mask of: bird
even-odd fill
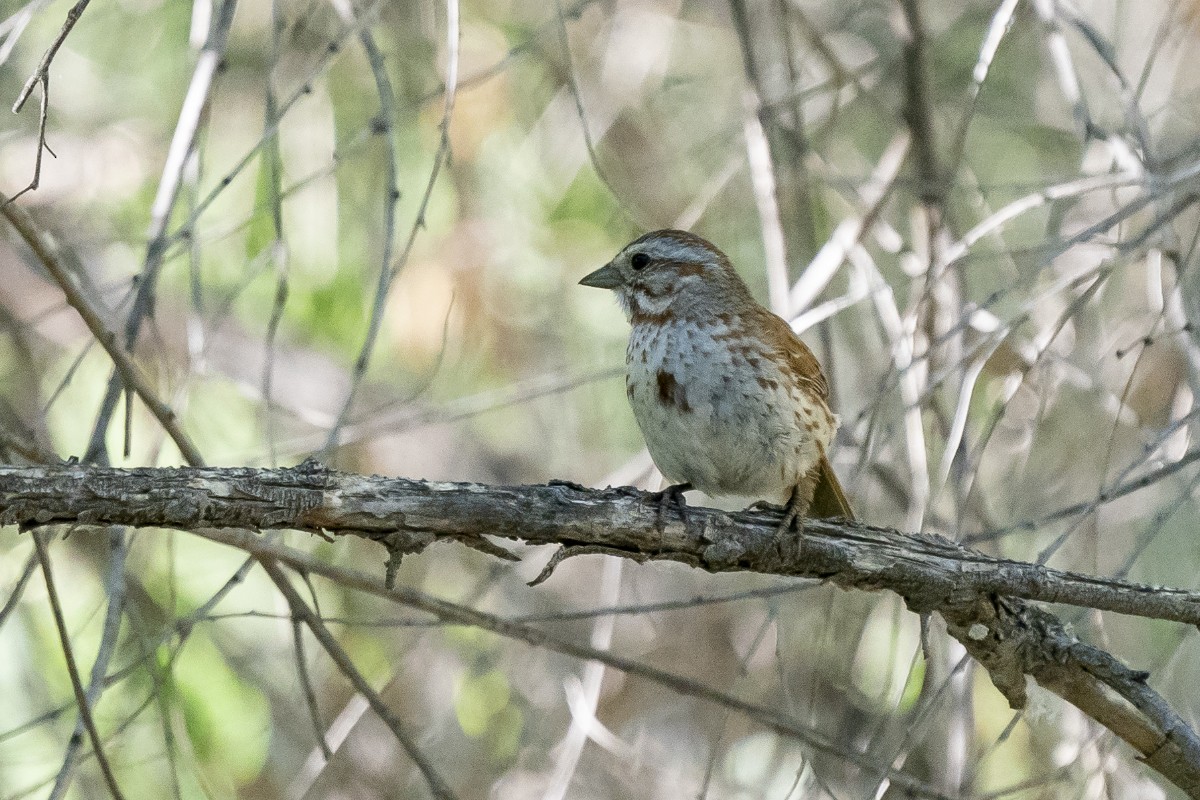
[[[653,461],[670,485],[660,493],[659,527],[668,502],[676,502],[686,525],[683,492],[695,489],[713,497],[740,496],[757,498],[756,506],[773,503],[783,506],[776,542],[795,529],[802,540],[805,518],[856,518],[829,460],[829,451],[840,420],[830,408],[828,383],[815,356],[785,320],[758,303],[723,251],[700,236],[685,231],[665,229],[647,233],[625,246],[609,263],[579,280],[583,286],[612,290],[631,326],[626,353],[626,394]]]

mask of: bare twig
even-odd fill
[[[321,717],[316,695],[309,672],[303,644],[303,631],[301,620],[293,613],[292,623],[293,643],[297,671],[305,701],[313,727],[317,744],[326,762],[333,758],[333,753],[326,739],[324,732],[325,727]]]
[[[19,113],[38,82],[48,75],[50,65],[61,46],[91,0],[78,0],[74,6],[69,10],[63,26],[58,35],[47,50],[37,68],[25,84],[12,108],[14,114]]]
[[[1093,499],[1069,505],[1046,514],[1040,518],[1019,525],[971,534],[962,539],[967,543],[974,543],[1001,537],[1022,530],[1040,528],[1059,520],[1094,511],[1101,505],[1126,496],[1154,484],[1200,460],[1200,449],[1191,449],[1176,460],[1136,478],[1125,480],[1101,489]]]
[[[49,69],[53,59],[87,6],[91,0],[77,0],[76,4],[68,11],[66,19],[58,35],[44,54],[41,61],[20,92],[12,108],[14,114],[20,113],[26,101],[36,86],[40,85],[42,89],[40,102],[38,140],[33,177],[28,185],[6,200],[0,200],[0,205],[11,203],[26,192],[35,190],[39,187],[43,151],[50,151],[46,143],[46,132],[50,86],[49,81]]]
[[[503,636],[578,658],[597,661],[620,671],[643,678],[681,693],[738,711],[776,732],[856,766],[871,775],[888,775],[894,785],[918,797],[941,798],[945,796],[929,789],[924,783],[898,770],[882,766],[856,752],[839,746],[824,734],[800,723],[775,708],[755,704],[671,672],[652,667],[635,660],[589,646],[535,627],[501,618],[472,608],[442,600],[408,587],[385,588],[377,578],[360,572],[332,566],[299,551],[267,542],[260,537],[240,531],[207,530],[201,533],[204,537],[251,552],[262,562],[278,561],[302,572],[325,577],[341,585],[432,614],[446,622],[491,630]]]
[[[962,160],[968,133],[974,118],[982,88],[988,77],[992,63],[1001,44],[1011,27],[1018,0],[1002,0],[994,14],[980,48],[974,69],[966,107],[958,123],[949,152],[946,170],[947,180],[952,180],[957,173]]]
[[[395,233],[395,206],[399,196],[397,184],[395,144],[392,129],[395,114],[394,97],[389,79],[383,65],[383,57],[368,29],[363,28],[360,37],[375,75],[380,104],[378,119],[380,131],[385,137],[388,154],[382,255],[380,271],[367,332],[355,362],[351,378],[350,388],[330,429],[321,452],[327,455],[338,445],[342,428],[347,422],[357,393],[365,376],[381,327],[392,282],[408,262],[418,234],[425,226],[425,216],[440,173],[450,154],[449,130],[457,93],[460,30],[458,0],[446,0],[447,52],[446,76],[439,142],[425,189],[403,250],[393,264],[392,257]],[[345,15],[351,14],[347,4]]]
[[[777,314],[785,317],[792,312],[788,300],[789,284],[787,248],[780,211],[769,143],[758,115],[757,97],[748,96],[745,102],[747,107],[744,120],[744,133],[749,169],[759,220],[764,250],[770,309]]]
[[[31,554],[28,558],[18,577],[8,598],[0,609],[0,627],[2,627],[11,613],[17,606],[32,575],[37,565],[36,554]]]
[[[564,9],[561,0],[555,0],[557,29],[565,63],[567,84],[575,107],[588,157],[596,176],[614,199],[623,213],[631,217],[627,206],[608,177],[607,172],[602,166],[596,151],[594,138],[587,120],[587,116],[570,46],[569,34],[566,23],[569,16],[576,18],[583,5],[578,5],[569,11]]]
[[[441,800],[455,800],[456,796],[445,783],[436,770],[420,750],[412,736],[357,668],[350,657],[333,636],[323,622],[307,605],[292,585],[277,561],[261,553],[258,560],[288,603],[294,615],[305,623],[336,664],[341,672],[354,684],[356,690],[363,695],[382,722],[388,727],[407,754],[419,768],[435,797]]]
[[[47,534],[40,532],[34,535],[34,543],[37,557],[42,570],[53,615],[80,716],[91,742],[94,753],[108,789],[115,800],[123,800],[123,796],[104,752],[102,741],[91,713],[91,708],[84,690],[76,663],[53,576],[46,542]]]
[[[879,218],[895,187],[898,175],[911,147],[911,136],[906,132],[899,132],[892,139],[882,154],[875,169],[860,193],[859,199],[864,210],[860,216],[843,220],[822,246],[791,289],[789,300],[790,313],[798,313],[803,309],[808,309],[816,298],[825,288],[850,251],[860,244]],[[802,330],[813,323],[806,314],[793,322],[794,329]]]
[[[768,282],[772,310],[786,315],[787,264],[791,258],[806,261],[816,252],[818,204],[813,202],[811,180],[808,170],[809,143],[804,129],[803,98],[798,85],[798,68],[791,39],[790,4],[781,2],[765,7],[761,4],[748,4],[743,0],[729,0],[734,29],[738,37],[749,95],[743,102],[747,115],[756,118],[743,124],[750,170],[768,262]],[[765,73],[774,73],[774,57],[786,68],[787,87],[775,88]],[[772,11],[779,14],[779,23],[757,25],[755,17]]]
[[[18,232],[61,288],[68,302],[79,314],[96,340],[101,344],[113,362],[119,380],[115,385],[118,393],[123,386],[132,389],[143,401],[171,438],[190,465],[197,466],[204,464],[199,452],[183,429],[173,410],[159,399],[127,351],[119,345],[116,334],[108,329],[100,314],[81,288],[77,279],[68,269],[53,239],[40,229],[31,216],[20,207],[0,202],[0,212]]]
[[[904,108],[905,118],[912,133],[918,180],[918,193],[924,203],[933,207],[939,207],[944,203],[946,187],[938,162],[933,102],[929,83],[928,50],[921,14],[919,0],[902,0],[901,4],[906,20],[908,37],[904,47],[905,88],[907,93]]]
[[[372,21],[383,0],[373,0],[357,14],[354,24],[338,30],[336,37],[327,43],[313,68],[307,72],[297,87],[278,107],[277,115],[280,120],[302,99],[312,93],[312,82],[323,72],[327,70],[334,59],[343,51],[345,42],[350,36],[361,33]],[[219,179],[213,189],[196,204],[170,235],[164,238],[164,249],[194,235],[197,221],[252,162],[269,139],[279,134],[279,124],[267,128],[259,139]],[[311,179],[322,177],[326,173],[319,171]]]
[[[285,239],[283,221],[283,163],[278,136],[267,136],[267,131],[279,124],[278,100],[273,80],[267,75],[265,93],[264,151],[263,158],[274,239],[270,246],[270,260],[276,275],[276,289],[266,329],[264,347],[265,352],[261,383],[263,406],[264,435],[270,455],[270,465],[278,464],[276,448],[276,417],[271,401],[275,362],[275,343],[289,292],[289,254]],[[276,0],[272,4],[270,60],[273,65],[278,65],[281,57],[281,36],[284,24],[280,12],[280,3]]]
[[[134,302],[125,323],[123,349],[132,352],[144,320],[154,312],[156,288],[166,249],[166,229],[179,194],[185,164],[192,150],[215,79],[226,48],[236,6],[236,0],[223,0],[215,15],[206,41],[200,52],[168,151],[162,174],[151,210],[151,225],[148,244]],[[84,460],[90,462],[107,462],[106,433],[121,392],[130,386],[123,375],[115,374],[110,379],[92,433]],[[194,447],[189,452],[180,448],[190,464],[203,463]],[[115,341],[111,345],[121,348]]]
[[[87,708],[94,708],[107,687],[106,676],[112,656],[115,652],[124,610],[125,582],[125,567],[127,550],[124,529],[114,526],[109,532],[109,571],[106,588],[108,603],[101,640],[92,667],[86,694]],[[67,748],[62,767],[57,776],[50,796],[51,800],[63,797],[70,785],[83,743],[84,720],[81,714]]]

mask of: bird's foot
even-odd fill
[[[790,503],[784,510],[783,516],[772,537],[772,548],[782,554],[786,553],[798,557],[803,549],[804,535],[804,521],[799,509],[794,504]]]
[[[793,489],[780,522],[772,538],[772,546],[775,551],[790,559],[798,558],[803,550],[804,536],[804,522],[811,505],[814,484],[810,481],[802,481]]]
[[[656,520],[656,528],[661,536],[665,531],[666,518],[673,503],[676,507],[686,529],[688,525],[687,505],[683,494],[693,488],[691,483],[685,482],[669,486],[654,494],[658,501],[658,508]]]
[[[771,540],[771,548],[782,555],[794,551],[797,556],[802,547],[804,531],[803,518],[797,503],[792,502],[782,505],[759,499],[747,507],[746,511],[764,511],[781,514],[781,520],[777,526]]]

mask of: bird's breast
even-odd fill
[[[741,328],[734,317],[701,321],[674,320],[671,325],[647,324],[633,326],[627,352],[627,395],[655,463],[670,480],[689,482],[709,494],[740,494],[774,498],[783,487],[789,488],[816,463],[832,438],[837,422],[824,403],[791,378],[764,346]]]

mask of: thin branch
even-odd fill
[[[788,16],[789,4],[780,1],[773,10],[779,14],[779,21],[758,25],[752,17],[770,14],[772,9],[750,6],[744,0],[729,0],[733,28],[737,36],[748,89],[743,104],[747,118],[743,125],[752,184],[766,253],[770,306],[777,314],[787,315],[788,263],[793,259],[808,261],[817,250],[817,222],[822,213],[813,199],[812,182],[808,167],[811,145],[806,135],[803,109],[804,97],[800,87]],[[780,76],[774,75],[774,65],[764,67],[775,57],[786,71],[786,87],[776,88]]]
[[[276,438],[276,416],[272,403],[277,333],[281,322],[289,292],[289,253],[284,232],[283,213],[283,160],[278,136],[267,136],[267,131],[279,124],[278,100],[272,76],[268,74],[265,81],[265,108],[263,161],[273,234],[269,252],[276,279],[276,288],[271,311],[266,328],[261,386],[264,435],[270,455],[270,465],[277,465]],[[273,68],[278,68],[281,60],[281,35],[284,27],[279,0],[271,3],[271,40],[269,58]]]
[[[275,124],[268,127],[254,144],[239,157],[232,167],[225,171],[216,184],[188,213],[185,219],[164,240],[164,250],[194,235],[198,220],[254,160],[269,138],[278,136],[280,124]],[[324,46],[316,63],[304,76],[297,87],[278,107],[277,114],[280,122],[299,101],[312,93],[314,81],[329,69],[332,62],[343,52],[345,42],[351,36],[358,33],[368,25],[382,4],[384,0],[373,0],[370,4],[359,13],[354,25],[342,28]],[[324,176],[327,170],[319,170],[308,178],[289,188],[289,193],[303,187],[308,179],[314,180]]]
[[[562,0],[555,0],[556,19],[560,45],[563,53],[566,82],[574,104],[589,161],[598,179],[608,191],[622,213],[632,219],[633,215],[608,177],[606,170],[602,168],[595,146],[595,141],[588,123],[582,93],[574,63],[567,24],[568,17],[578,20],[583,7],[582,3],[569,11],[563,9]]]
[[[214,18],[206,40],[200,52],[168,151],[159,185],[151,209],[151,228],[136,295],[124,328],[124,349],[132,352],[144,320],[154,312],[157,285],[168,243],[166,230],[183,182],[184,168],[193,149],[226,47],[236,8],[236,0],[223,0]],[[106,433],[122,389],[118,376],[114,374],[108,384],[84,459],[89,462],[107,462]],[[201,463],[198,452],[193,450],[190,456],[186,451],[183,456],[193,465]]]
[[[1015,525],[988,531],[983,531],[963,537],[964,543],[970,544],[997,538],[1024,530],[1037,529],[1063,519],[1096,511],[1099,506],[1126,496],[1154,484],[1194,463],[1200,459],[1200,448],[1193,448],[1174,461],[1136,478],[1116,483],[1101,489],[1094,499],[1079,502],[1056,510],[1045,515],[1038,519]]]
[[[37,68],[25,84],[12,108],[14,114],[19,113],[38,82],[48,75],[50,65],[60,48],[91,0],[80,0],[68,11],[66,19],[58,35],[47,50]]]
[[[326,762],[332,759],[333,753],[326,739],[324,724],[322,720],[316,694],[307,665],[303,642],[303,630],[300,619],[293,614],[292,623],[293,643],[297,672],[305,702],[315,734],[317,744]]]
[[[25,210],[11,203],[4,203],[0,194],[0,212],[17,231],[61,288],[68,302],[79,314],[94,337],[107,352],[113,363],[119,380],[114,384],[119,392],[122,387],[132,389],[145,404],[171,438],[189,464],[200,467],[204,462],[197,449],[183,429],[173,410],[159,399],[127,351],[118,344],[116,334],[108,329],[103,319],[81,287],[80,282],[68,269],[66,263],[52,237],[45,233]]]
[[[46,132],[48,121],[49,87],[49,74],[37,76],[37,81],[42,88],[39,106],[38,139],[35,154],[34,172],[31,181],[9,198],[0,201],[0,205],[6,205],[12,203],[26,193],[35,190],[39,187],[44,153],[49,152],[53,155],[46,141]]]
[[[140,657],[106,676],[103,688],[108,689],[145,669],[150,674],[156,686],[150,697],[162,696],[163,688],[160,673],[170,672],[171,665],[196,625],[201,622],[214,618],[213,609],[239,585],[257,562],[253,557],[248,557],[225,583],[203,603],[187,615],[177,618],[161,628],[158,637],[138,638],[142,645]],[[52,709],[31,720],[4,731],[0,731],[0,742],[8,741],[41,725],[54,721],[76,706],[73,701]],[[165,663],[157,661],[158,649],[164,647],[173,649]],[[168,721],[166,742],[170,753],[170,726]],[[160,711],[165,712],[165,708],[160,704]],[[36,563],[37,553],[32,556]]]
[[[43,151],[50,151],[46,143],[46,131],[48,115],[50,64],[91,0],[80,0],[68,11],[66,19],[58,35],[44,54],[41,61],[20,92],[12,108],[14,114],[19,114],[35,86],[41,85],[41,94],[39,116],[38,142],[35,160],[34,174],[29,184],[7,200],[0,199],[0,205],[11,203],[26,192],[36,190],[40,183],[40,179]]]
[[[901,4],[906,21],[908,38],[904,47],[904,61],[906,98],[904,108],[905,118],[912,133],[918,181],[918,194],[925,204],[932,207],[940,207],[944,204],[946,189],[945,180],[938,164],[935,126],[928,60],[928,46],[926,41],[919,0],[902,0]]]
[[[365,698],[380,719],[390,730],[405,751],[421,771],[435,797],[441,800],[456,800],[456,797],[418,747],[411,734],[406,731],[403,724],[355,666],[349,655],[341,646],[319,617],[310,609],[292,585],[277,561],[269,557],[259,555],[259,560],[263,568],[284,596],[295,616],[306,624],[342,672]]]
[[[115,651],[124,610],[126,556],[128,551],[123,528],[115,527],[109,531],[109,572],[105,592],[108,598],[108,603],[101,640],[92,667],[86,694],[87,708],[94,708],[107,687],[106,676],[110,662]],[[70,786],[74,771],[80,759],[83,742],[84,720],[81,714],[67,748],[62,765],[50,795],[51,800],[63,797]]]
[[[36,554],[30,554],[6,602],[0,609],[0,627],[2,627],[11,613],[17,606],[31,577],[37,565]]]
[[[1012,26],[1018,0],[1002,0],[994,14],[983,41],[972,74],[972,79],[965,108],[959,121],[950,147],[946,170],[947,180],[953,181],[959,170],[965,149],[967,137],[976,112],[981,91],[989,75],[992,64],[1000,45]]]
[[[103,749],[102,742],[91,713],[91,709],[81,681],[52,573],[48,550],[45,542],[46,534],[40,532],[34,535],[34,545],[44,578],[53,615],[81,719],[91,741],[93,750],[110,793],[115,800],[124,799]]]
[[[1032,5],[1035,12],[1042,21],[1048,54],[1058,77],[1059,87],[1064,99],[1071,104],[1075,120],[1079,125],[1085,140],[1100,134],[1091,117],[1086,98],[1083,93],[1079,72],[1076,67],[1058,17],[1058,3],[1053,0],[1033,0]]]
[[[397,182],[397,160],[393,130],[396,100],[383,63],[383,56],[369,30],[364,28],[359,35],[375,77],[380,106],[377,123],[386,143],[388,155],[385,182],[384,223],[381,239],[383,243],[380,271],[367,331],[352,371],[350,387],[333,424],[330,428],[321,452],[328,455],[338,445],[342,429],[347,423],[358,391],[364,378],[380,332],[392,283],[408,262],[420,230],[425,228],[427,210],[442,169],[450,157],[450,142],[449,133],[457,92],[460,29],[458,0],[446,0],[447,50],[446,79],[439,141],[427,183],[404,247],[396,261],[392,262],[395,233],[395,208],[400,195]],[[352,10],[346,2],[342,14],[346,22],[353,22]]]
[[[522,614],[507,618],[522,623],[590,620],[611,615],[629,616],[648,615],[666,611],[691,611],[700,606],[716,605],[802,593],[817,587],[819,582],[797,582],[717,595],[700,594],[675,600],[591,607],[579,610]],[[367,620],[321,615],[325,623],[360,628],[422,628],[440,626],[441,622],[436,620],[420,619],[414,617]],[[205,621],[248,618],[253,619],[286,620],[291,617],[280,613],[250,610],[206,615]]]
[[[836,757],[874,776],[887,775],[895,786],[919,797],[942,798],[946,796],[929,789],[924,783],[898,770],[883,766],[856,752],[841,747],[823,733],[805,726],[774,707],[760,706],[674,673],[583,644],[557,634],[440,599],[408,587],[386,588],[375,576],[331,565],[297,550],[272,543],[245,531],[210,530],[198,532],[205,538],[250,552],[264,564],[275,560],[301,572],[328,578],[343,587],[360,591],[431,614],[447,623],[482,628],[506,637],[577,658],[599,662],[628,674],[640,677],[686,695],[739,711],[771,730],[801,742],[815,750]]]
[[[763,128],[756,105],[757,97],[747,95],[745,100],[744,133],[749,171],[758,214],[765,257],[765,266],[768,286],[769,306],[776,314],[787,317],[791,311],[788,300],[789,286],[787,243],[784,233],[777,188],[768,138]]]
[[[858,246],[880,218],[895,188],[900,169],[908,156],[911,146],[911,134],[900,132],[894,136],[882,153],[870,177],[856,197],[864,210],[860,216],[847,218],[840,222],[830,237],[821,247],[791,289],[789,300],[789,308],[796,313],[803,309],[809,309],[816,298],[826,287],[851,250]],[[801,330],[813,323],[803,318],[792,323],[795,329]]]

